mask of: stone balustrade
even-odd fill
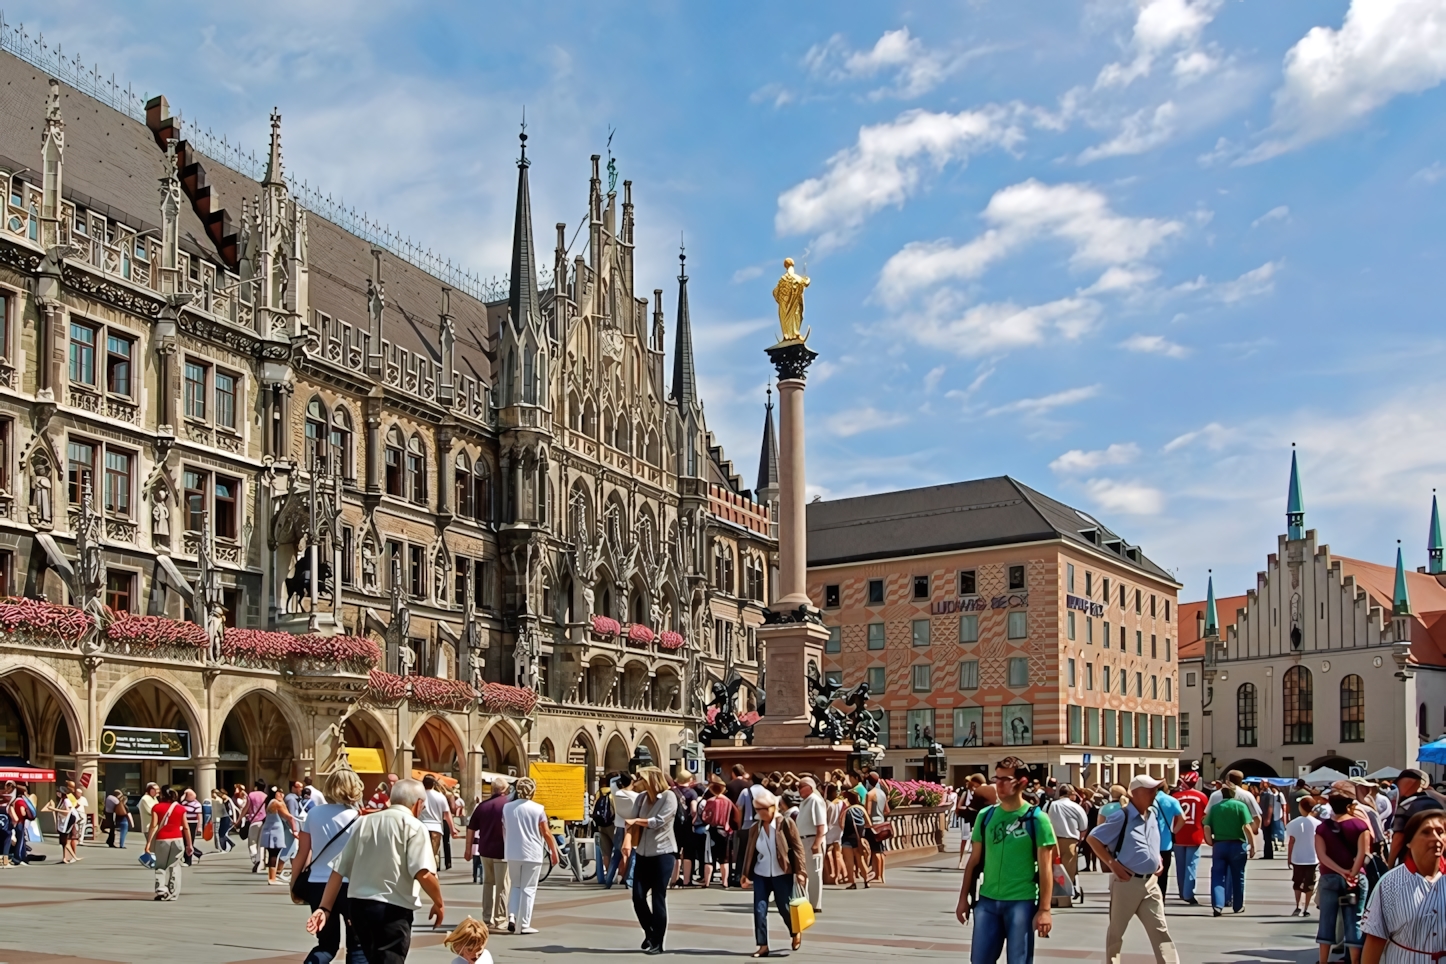
[[[887,818],[892,830],[892,835],[885,846],[886,852],[919,851],[930,850],[944,853],[946,823],[948,815],[947,807],[903,807],[892,811]]]

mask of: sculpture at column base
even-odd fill
[[[802,381],[806,379],[806,371],[819,354],[800,341],[782,341],[765,350],[774,365],[780,381],[795,379]]]
[[[794,610],[776,610],[769,608],[764,609],[764,625],[777,625],[799,623],[812,623],[822,625],[822,619],[818,612],[805,605],[800,605]]]

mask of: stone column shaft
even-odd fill
[[[779,380],[780,406],[780,426],[779,587],[780,597],[773,606],[780,609],[794,609],[808,603],[806,576],[806,490],[804,431],[804,379]]]

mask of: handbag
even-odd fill
[[[362,816],[358,815],[344,827],[339,830],[319,851],[312,855],[305,868],[299,873],[293,873],[289,887],[290,895],[293,903],[300,905],[310,905],[306,893],[306,885],[309,880],[311,868],[339,840],[346,836],[348,832]]]
[[[886,822],[874,825],[870,828],[876,840],[883,842],[891,839],[893,833],[891,824]]]
[[[795,883],[794,897],[789,901],[789,911],[792,934],[797,935],[815,924],[815,914],[810,901],[805,892]]]

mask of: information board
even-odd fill
[[[585,767],[580,765],[553,763],[530,763],[529,774],[536,784],[535,801],[542,804],[549,817],[569,821],[580,821],[586,818],[586,780]]]
[[[102,758],[139,760],[146,759],[171,760],[189,760],[191,756],[189,732],[184,730],[136,728],[107,726],[101,730],[99,745]]]

